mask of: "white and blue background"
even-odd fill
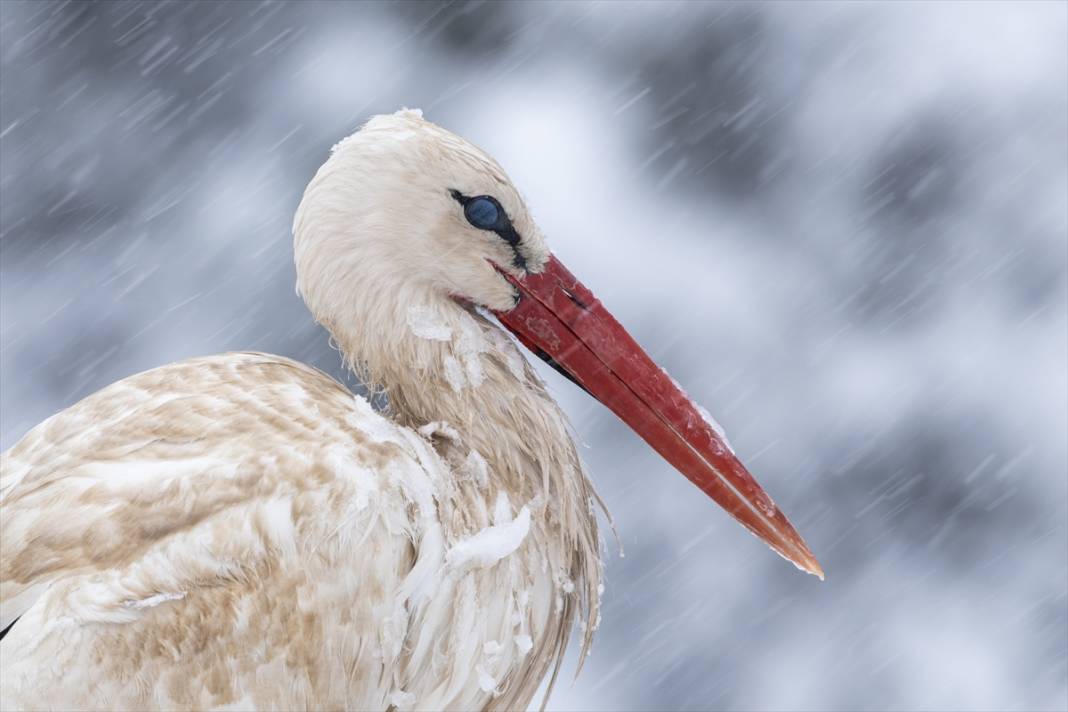
[[[290,222],[304,186],[337,140],[374,114],[411,106],[494,154],[519,186],[555,250],[678,381],[723,424],[740,455],[802,532],[828,572],[825,583],[801,574],[744,531],[600,406],[547,368],[543,376],[573,419],[596,483],[616,518],[626,558],[608,538],[606,607],[592,657],[574,685],[567,669],[550,706],[560,710],[1062,710],[1068,707],[1068,296],[1068,6],[1064,3],[448,3],[23,3],[0,2],[0,442],[10,448],[33,424],[118,378],[181,358],[230,350],[267,350],[310,362],[356,386],[294,292]]]

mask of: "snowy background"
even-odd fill
[[[120,377],[181,358],[234,349],[267,350],[303,359],[343,378],[339,360],[294,293],[289,222],[303,188],[334,142],[373,114],[410,106],[494,153],[521,187],[555,249],[679,381],[723,423],[739,452],[808,540],[829,574],[825,584],[800,574],[735,524],[597,404],[549,370],[544,375],[575,421],[593,474],[618,523],[627,558],[610,545],[605,616],[591,660],[574,686],[566,679],[551,701],[554,709],[1065,709],[1068,705],[1068,471],[1066,276],[1068,217],[1068,7],[1064,3],[675,5],[609,4],[62,4],[2,2],[0,6],[0,339],[0,436],[6,449],[36,422]]]

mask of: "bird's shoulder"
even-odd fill
[[[9,500],[13,496],[88,467],[91,471],[79,473],[89,479],[123,480],[122,470],[152,462],[176,463],[193,459],[205,467],[256,457],[260,459],[347,446],[367,446],[385,456],[392,444],[404,441],[399,427],[372,409],[366,400],[318,369],[284,357],[256,352],[237,352],[189,359],[148,370],[117,381],[41,422],[3,455],[0,476],[0,499]]]
[[[401,535],[413,525],[412,514],[427,506],[441,464],[426,439],[376,413],[368,402],[319,370],[282,357],[256,353],[234,353],[182,361],[131,376],[102,389],[38,425],[4,455],[0,467],[0,501],[4,515],[0,524],[0,597],[5,621],[19,615],[35,597],[36,584],[106,571],[121,571],[157,553],[177,562],[192,548],[213,552],[211,560],[243,559],[243,565],[257,565],[246,553],[260,550],[267,559],[306,557],[310,548],[359,540],[373,517]]]

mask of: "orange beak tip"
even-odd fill
[[[799,569],[815,576],[822,582],[825,581],[825,574],[821,566],[817,560],[812,559],[807,567],[798,566]]]
[[[808,549],[802,542],[803,552],[804,556],[800,562],[792,560],[779,552],[778,553],[789,561],[799,570],[817,577],[821,582],[825,580],[825,573],[821,565],[812,553]]]

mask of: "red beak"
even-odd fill
[[[823,578],[822,568],[798,533],[687,395],[646,353],[585,286],[583,286],[553,255],[542,272],[519,279],[500,271],[522,293],[518,305],[508,312],[495,312],[500,321],[526,346],[548,361],[610,409],[670,463],[771,548],[803,570]]]

